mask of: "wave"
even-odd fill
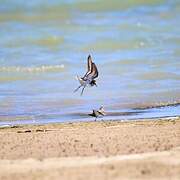
[[[7,66],[1,67],[0,68],[0,72],[16,72],[31,73],[38,72],[36,73],[41,72],[46,72],[61,71],[65,68],[64,64],[60,64],[62,65],[44,65],[36,67],[29,67],[15,66],[5,67]]]

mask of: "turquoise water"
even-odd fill
[[[145,1],[141,0],[113,1],[94,0],[90,1],[74,0],[54,0],[50,1],[44,0],[32,0],[28,2],[21,0],[0,0],[0,34],[1,38],[0,45],[0,119],[1,123],[12,121],[29,122],[33,121],[40,122],[47,122],[52,120],[58,122],[73,120],[83,120],[84,116],[77,116],[76,113],[88,114],[93,109],[99,108],[100,105],[104,105],[105,109],[110,112],[131,112],[133,108],[155,104],[167,103],[175,103],[180,101],[180,23],[180,0],[149,0]],[[79,92],[73,94],[73,90],[79,85],[75,77],[77,75],[83,75],[86,70],[86,59],[89,54],[91,54],[99,69],[98,88],[94,87],[86,89],[82,98]],[[170,110],[164,109],[164,116],[173,115],[180,115],[180,110],[178,108]],[[148,116],[159,116],[158,111]],[[136,112],[133,117],[139,117]]]

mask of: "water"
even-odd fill
[[[95,0],[91,1],[69,0],[51,0],[53,1],[32,0],[26,3],[22,0],[1,0],[0,7],[0,34],[1,38],[0,45],[0,119],[1,123],[12,122],[58,122],[76,120],[85,120],[88,113],[93,109],[99,108],[100,105],[104,105],[106,110],[114,113],[119,112],[134,112],[133,108],[144,106],[144,107],[155,104],[167,104],[180,102],[180,20],[180,0],[156,0],[143,1],[135,0],[120,1],[116,0],[110,1]],[[85,89],[84,95],[81,98],[80,93],[73,93],[73,90],[79,85],[75,78],[76,75],[84,75],[86,68],[86,57],[91,54],[99,70],[98,87]],[[164,108],[163,113],[158,109],[155,111],[148,111],[148,117],[153,117],[174,115],[175,116],[180,115],[179,106],[168,109]],[[135,112],[133,118],[147,117],[147,113],[140,113],[142,116]],[[120,113],[113,116],[105,117],[108,118],[123,118]],[[127,114],[126,118],[131,118],[132,114]]]

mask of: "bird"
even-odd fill
[[[83,95],[84,89],[88,86],[92,87],[95,86],[97,87],[96,80],[94,80],[98,77],[99,73],[97,68],[94,62],[92,62],[92,59],[90,54],[87,59],[87,70],[86,74],[82,77],[77,76],[77,78],[80,84],[80,86],[73,91],[75,92],[77,91],[82,87],[81,95]]]
[[[106,114],[104,109],[102,105],[99,109],[100,110],[94,110],[93,108],[93,112],[91,114],[87,114],[90,116],[95,117],[95,122],[97,118],[101,116],[105,116]]]

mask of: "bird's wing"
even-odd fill
[[[92,80],[98,77],[98,71],[96,66],[95,63],[92,63],[92,69],[90,73],[86,76],[86,81],[87,79],[91,81]]]
[[[88,75],[91,73],[92,69],[92,63],[93,65],[92,60],[92,59],[90,55],[89,54],[87,61],[87,69],[88,69],[86,73],[83,77],[82,79],[86,80]]]
[[[100,115],[105,116],[107,114],[103,111],[98,111],[98,112]]]
[[[96,63],[93,63],[92,68],[92,73],[91,71],[92,76],[92,80],[93,79],[97,78],[99,73],[98,74],[98,70],[95,64]]]

